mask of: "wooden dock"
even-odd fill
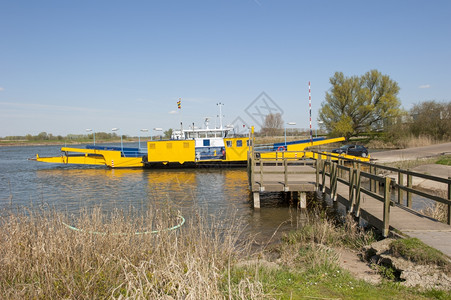
[[[249,170],[249,184],[250,190],[253,194],[254,208],[260,208],[260,193],[269,192],[281,192],[290,193],[293,197],[298,199],[301,208],[306,208],[306,193],[316,191],[316,182],[315,178],[316,170],[316,165],[314,160],[303,158],[301,154],[299,158],[290,158],[282,156],[277,159],[265,159],[261,158],[257,155],[250,159],[248,166]]]
[[[317,161],[317,170],[321,178],[318,184],[319,190],[327,195],[331,200],[342,204],[348,212],[359,218],[365,219],[368,223],[381,230],[384,236],[388,236],[391,231],[397,231],[409,236],[418,238],[425,243],[451,257],[451,179],[418,173],[370,163],[363,163],[339,161],[328,161]],[[447,217],[444,223],[420,213],[412,209],[413,203],[412,195],[421,196],[437,203],[442,203]],[[448,187],[444,198],[412,186],[412,179],[415,177],[439,183],[445,183]],[[388,176],[378,175],[384,171],[397,172],[397,181]]]
[[[380,230],[384,236],[388,236],[391,231],[396,230],[412,237],[416,237],[451,257],[451,178],[443,178],[369,163],[353,161],[346,159],[331,160],[317,159],[305,159],[305,154],[298,157],[280,155],[275,159],[261,159],[258,153],[251,152],[248,163],[249,189],[253,193],[254,207],[260,209],[260,194],[266,192],[282,192],[289,193],[298,199],[300,208],[306,208],[306,192],[322,192],[334,202],[342,204],[347,213],[352,213],[355,217],[363,219]],[[444,205],[448,225],[412,209],[412,195],[420,196]],[[416,177],[447,185],[447,196],[438,196],[416,188],[412,184],[412,177]],[[389,171],[397,173],[397,180],[382,174]],[[315,156],[322,158],[323,154]]]

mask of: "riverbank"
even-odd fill
[[[383,299],[403,298],[418,299],[446,299],[450,297],[449,292],[431,288],[408,288],[394,276],[390,277],[394,269],[376,267],[361,259],[363,245],[370,244],[378,237],[374,234],[360,229],[350,220],[345,219],[344,223],[328,218],[324,211],[309,208],[310,216],[293,213],[294,217],[287,221],[298,225],[298,230],[286,234],[280,243],[274,243],[274,238],[270,236],[264,240],[243,234],[244,226],[236,215],[221,221],[215,220],[201,209],[195,210],[182,228],[150,237],[117,236],[118,232],[132,233],[143,228],[142,224],[133,222],[119,211],[107,218],[96,213],[86,214],[76,219],[69,219],[69,214],[46,212],[47,208],[39,205],[46,200],[44,196],[35,202],[34,211],[30,208],[20,214],[0,217],[0,293],[9,299],[38,298],[156,298],[221,299],[225,298],[246,299],[300,298]],[[210,184],[204,188],[211,190],[211,173],[204,180],[196,170],[196,176],[182,177],[179,173],[176,181],[186,182],[184,192],[197,180]],[[104,172],[109,176],[106,182],[133,178],[133,171]],[[150,180],[158,176],[150,176],[145,181],[149,191],[155,192],[158,187],[166,187],[170,184],[160,180],[149,185]],[[70,170],[64,169],[45,173],[57,174],[48,185],[56,185],[55,178],[66,176]],[[240,177],[228,176],[230,186],[246,181],[246,176]],[[101,177],[98,171],[91,174],[84,172],[79,175],[92,181]],[[77,232],[65,226],[63,222],[82,228],[85,232]],[[263,209],[257,227],[261,231],[265,222]],[[70,193],[62,194],[65,198],[77,193],[76,187],[70,186]],[[161,220],[157,227],[166,228],[174,225]],[[92,234],[88,231],[103,231],[105,235]],[[133,194],[131,189],[127,189],[122,196]],[[272,224],[276,236],[278,221]],[[219,199],[214,204],[226,202],[226,199]],[[102,185],[97,182],[92,184],[97,189]],[[245,195],[233,196],[242,200]],[[137,187],[133,179],[130,186]],[[145,174],[139,170],[139,178]],[[172,199],[174,194],[164,196]]]
[[[443,290],[406,287],[390,278],[379,277],[374,270],[371,277],[361,277],[361,272],[348,272],[351,262],[346,259],[347,254],[358,253],[362,247],[376,241],[377,237],[374,232],[361,229],[351,218],[338,222],[314,201],[308,215],[299,214],[297,218],[300,225],[298,230],[286,234],[279,244],[263,243],[255,244],[253,239],[243,234],[243,227],[239,217],[227,218],[233,222],[227,224],[217,223],[199,209],[196,217],[187,221],[182,227],[170,230],[177,221],[170,209],[164,211],[167,217],[156,220],[152,211],[139,220],[127,218],[117,210],[106,219],[98,210],[82,213],[79,218],[70,218],[65,214],[42,210],[33,212],[27,209],[18,214],[2,215],[0,237],[0,288],[4,299],[52,298],[83,299],[113,298],[174,299],[300,299],[305,298],[338,299],[406,299],[445,299],[451,294]],[[142,234],[143,228],[148,228],[148,219],[153,220],[152,226],[159,229],[155,234]],[[367,265],[364,271],[370,270]]]

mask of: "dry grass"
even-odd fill
[[[294,256],[304,261],[309,268],[314,268],[327,266],[329,268],[338,268],[337,261],[338,256],[333,249],[342,248],[347,248],[357,250],[361,250],[363,246],[368,245],[376,240],[375,235],[372,231],[366,231],[355,222],[353,218],[349,215],[341,219],[337,219],[337,216],[328,214],[324,207],[312,208],[308,216],[305,224],[298,230],[285,235],[284,240],[285,242],[282,248],[281,254],[281,259],[285,264],[289,265]]]
[[[421,213],[427,216],[431,217],[444,223],[448,222],[447,221],[447,213],[448,207],[445,203],[434,202],[434,204],[425,208],[421,210]],[[438,190],[434,191],[428,190],[428,192],[440,197],[447,199],[447,191],[442,190]]]
[[[443,142],[435,139],[429,136],[422,136],[416,137],[412,135],[407,135],[395,140],[386,141],[378,139],[371,140],[367,145],[370,149],[404,149],[409,148],[426,146]]]
[[[133,234],[151,226],[162,229],[174,226],[176,219],[172,213],[157,213],[164,218],[157,218],[149,212],[143,217],[135,219],[117,211],[106,217],[100,213],[100,208],[89,212],[83,212],[81,216],[72,221],[64,214],[53,212],[34,212],[25,210],[18,214],[5,215],[1,217],[0,246],[0,293],[4,299],[57,299],[68,298],[73,299],[122,298],[145,299],[222,299],[227,294],[234,298],[251,298],[259,296],[258,282],[243,281],[236,286],[232,286],[228,277],[231,264],[247,249],[247,244],[239,243],[242,226],[238,223],[226,224],[209,220],[200,213],[195,214],[181,229],[170,231],[162,231],[157,234]],[[70,230],[64,223],[69,223],[82,227],[83,231]],[[97,234],[91,232],[102,232]]]
[[[301,229],[286,236],[286,241],[291,244],[295,244],[298,243],[303,244],[311,242],[318,244],[334,247],[344,247],[357,250],[375,241],[374,233],[366,231],[356,223],[350,215],[345,217],[342,223],[337,224],[337,221],[327,217],[322,217],[317,214],[312,214],[308,219],[308,223],[304,225]]]

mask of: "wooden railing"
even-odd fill
[[[316,161],[306,157],[306,151],[286,151],[270,152],[274,154],[274,157],[264,157],[265,153],[270,153],[268,152],[263,152],[253,151],[247,164],[250,166],[249,170],[250,174],[249,175],[250,183],[259,181],[260,186],[264,186],[264,175],[284,175],[283,183],[285,187],[288,187],[288,181],[289,175],[303,174],[307,173],[303,170],[290,170],[289,167],[298,166],[311,166],[315,167]],[[264,170],[265,165],[266,167],[273,166],[282,167],[284,168],[277,168],[272,171]]]
[[[360,206],[361,192],[384,203],[383,204],[383,226],[382,230],[384,235],[388,235],[390,205],[397,205],[412,209],[412,195],[417,195],[436,202],[442,203],[446,205],[447,224],[451,226],[451,177],[445,178],[433,176],[392,167],[342,158],[314,151],[317,155],[316,181],[318,186],[321,178],[323,192],[325,191],[326,183],[326,175],[330,179],[329,185],[331,197],[334,201],[337,199],[337,183],[341,182],[349,187],[349,193],[347,209],[359,217],[360,211]],[[416,177],[447,185],[447,198],[442,197],[428,193],[418,188],[413,187],[412,182],[414,177]],[[379,175],[380,172],[392,172],[396,174],[397,180],[383,175]],[[396,190],[395,201],[391,199],[390,187]],[[362,186],[362,182],[368,182],[368,187]],[[404,184],[404,176],[407,176],[406,184]],[[406,201],[404,201],[404,193],[406,193]]]

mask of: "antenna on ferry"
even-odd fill
[[[223,129],[222,118],[222,107],[224,104],[223,105],[220,101],[219,103],[216,104],[219,106],[219,115],[220,125],[220,129]]]

